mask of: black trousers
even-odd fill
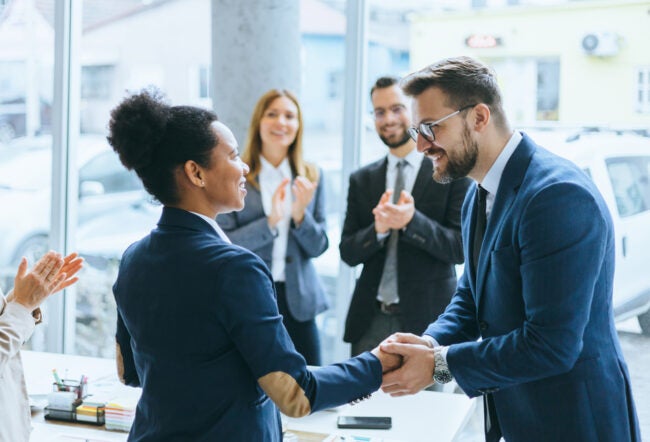
[[[294,318],[289,311],[287,304],[286,289],[284,282],[275,282],[279,312],[283,317],[283,323],[297,350],[305,359],[308,365],[321,365],[321,354],[319,333],[314,319],[307,321],[299,321]]]

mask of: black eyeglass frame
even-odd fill
[[[422,135],[424,139],[430,142],[435,142],[435,133],[433,127],[448,119],[453,117],[459,114],[465,110],[475,107],[478,104],[473,104],[464,106],[459,109],[440,119],[433,122],[423,123],[420,124],[419,127],[409,127],[407,130],[408,135],[415,141],[417,142],[418,135]]]

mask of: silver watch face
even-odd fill
[[[438,350],[434,350],[434,359],[435,365],[433,378],[436,383],[443,384],[449,383],[449,382],[454,379],[448,368],[445,360],[442,356]]]
[[[449,370],[445,369],[437,369],[434,371],[434,375],[433,377],[434,381],[441,384],[445,384],[450,382],[453,378]]]

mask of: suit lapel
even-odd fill
[[[414,199],[417,203],[428,184],[430,184],[433,180],[432,176],[433,168],[431,160],[425,156],[422,160],[421,165],[414,183],[413,188],[411,193]]]
[[[370,199],[372,207],[376,205],[386,189],[386,178],[388,160],[386,156],[384,159],[376,162],[374,167],[369,171],[369,187],[368,191],[370,195]]]
[[[251,211],[257,214],[264,214],[264,209],[262,201],[261,193],[260,189],[253,186],[247,186],[248,193],[246,196],[246,202],[245,207],[248,208],[250,207]],[[259,178],[257,181],[259,187]]]
[[[507,218],[511,207],[515,200],[535,150],[535,144],[525,135],[515,150],[505,166],[486,228],[477,270],[477,278],[476,297],[478,306],[484,288],[489,258],[503,223]],[[472,216],[471,228],[472,236],[469,245],[473,243],[473,232],[474,216]]]

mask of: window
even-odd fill
[[[618,211],[621,217],[628,217],[646,211],[650,209],[650,186],[648,174],[649,157],[634,157],[630,158],[620,158],[612,159],[607,161],[607,167],[612,185]]]
[[[329,98],[334,99],[342,99],[343,97],[344,79],[342,71],[333,71],[335,72],[330,72],[329,77]]]
[[[637,68],[637,82],[636,105],[636,111],[640,113],[650,114],[650,66]]]
[[[559,107],[560,75],[560,61],[556,59],[554,60],[537,60],[537,121],[549,121],[547,120],[557,121],[559,117]]]
[[[95,182],[101,184],[103,194],[124,192],[142,189],[142,186],[135,172],[129,171],[120,163],[117,155],[112,151],[107,151],[100,154],[91,160],[80,170],[79,174],[81,182]]]
[[[96,65],[92,66],[82,66],[81,91],[81,99],[100,99],[105,100],[111,98],[115,67],[112,65]]]
[[[209,66],[200,66],[198,73],[198,82],[199,80],[198,89],[198,98],[203,99],[211,99],[211,93],[210,74],[211,70]]]

